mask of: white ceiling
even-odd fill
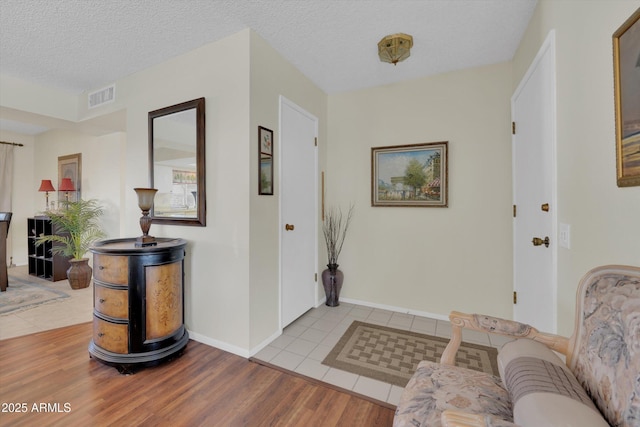
[[[537,0],[0,0],[0,73],[75,93],[98,89],[126,76],[247,28],[253,29],[319,87],[329,94],[375,86],[461,69],[508,61],[512,58],[533,12]],[[402,31],[413,36],[414,44],[410,58],[396,66],[380,62],[377,55],[377,43],[382,37]]]

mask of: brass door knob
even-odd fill
[[[286,224],[285,227],[286,230],[289,231],[293,231],[294,229],[294,225],[290,224]]]
[[[536,246],[540,246],[544,244],[545,247],[549,247],[550,242],[549,237],[546,237],[543,239],[536,237],[534,237],[532,241],[533,245]]]

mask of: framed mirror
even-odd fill
[[[150,112],[148,117],[149,139],[150,187],[158,190],[155,197],[153,209],[150,213],[154,223],[161,224],[200,226],[206,226],[205,156],[205,98],[193,100]]]

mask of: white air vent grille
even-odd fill
[[[104,104],[110,103],[115,101],[115,84],[104,88],[94,92],[88,94],[88,108],[90,109],[95,108]]]

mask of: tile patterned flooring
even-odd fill
[[[448,321],[439,320],[381,309],[341,302],[339,307],[328,307],[324,305],[312,309],[284,329],[284,333],[255,355],[259,359],[286,369],[396,406],[403,388],[326,366],[321,364],[322,361],[354,320],[449,338],[451,329]],[[50,287],[64,291],[70,296],[64,301],[41,305],[31,309],[0,315],[0,340],[80,323],[92,321],[93,297],[92,287],[78,290],[71,289],[67,280],[52,282],[42,280],[28,275],[26,266],[10,268],[9,274],[24,277]],[[463,341],[499,347],[505,342],[504,338],[471,331],[463,331]]]
[[[284,329],[284,333],[259,352],[253,357],[280,367],[393,405],[397,405],[403,388],[320,364],[354,320],[448,338],[450,337],[451,327],[448,321],[439,320],[342,302],[339,307],[328,307],[324,305],[312,309]],[[463,341],[489,346],[500,347],[507,341],[503,338],[473,331],[463,331]]]
[[[91,321],[93,312],[93,294],[91,286],[84,289],[73,290],[66,279],[55,282],[48,281],[29,275],[27,266],[19,266],[8,269],[8,274],[65,292],[70,297],[63,300],[41,305],[36,307],[20,311],[0,314],[0,340],[47,330]]]

